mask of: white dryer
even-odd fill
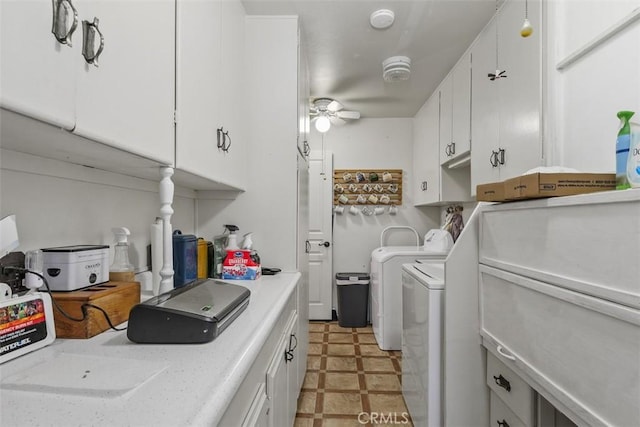
[[[383,350],[401,350],[402,342],[402,265],[420,260],[439,260],[444,261],[454,243],[450,234],[443,230],[430,230],[425,236],[425,246],[382,246],[373,251],[371,257],[371,275],[370,279],[371,299],[371,323],[378,346]]]
[[[443,425],[442,400],[443,377],[442,373],[443,302],[445,285],[444,276],[444,262],[407,264],[402,266],[402,296],[403,300],[402,317],[403,328],[402,337],[402,393],[415,427],[438,427]]]

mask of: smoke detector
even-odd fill
[[[395,15],[393,11],[386,9],[381,9],[373,12],[370,16],[370,22],[371,26],[377,29],[387,29],[394,23]]]
[[[395,56],[385,59],[382,64],[383,66],[383,76],[384,80],[388,82],[392,82],[408,80],[410,75],[411,58],[404,56]]]

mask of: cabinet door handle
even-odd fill
[[[307,158],[310,154],[310,150],[311,152],[310,146],[307,140],[306,139],[303,143],[303,153]]]
[[[292,352],[297,348],[297,338],[295,334],[293,332],[290,336],[289,345],[289,351]],[[292,339],[293,341],[293,348],[292,345]]]
[[[514,361],[516,360],[515,356],[505,352],[503,347],[500,345],[497,346],[497,351],[500,355],[509,360]]]
[[[422,191],[427,191],[428,187],[428,185],[427,181],[423,181],[421,184],[421,187]]]
[[[511,389],[510,382],[500,374],[499,377],[493,376],[495,383],[499,386],[503,388],[509,393]]]
[[[492,153],[490,156],[490,163],[494,168],[499,166],[498,156],[498,152],[493,150],[492,149]]]
[[[306,239],[305,244],[305,253],[310,253],[311,249],[311,245],[308,239],[307,241]]]
[[[448,158],[451,154],[450,149],[450,144],[447,144],[445,149],[445,153]]]
[[[502,421],[498,420],[496,420],[497,423],[499,427],[510,427],[508,423],[504,418]]]
[[[451,146],[450,154],[453,155],[455,154],[455,142],[453,142],[450,144]]]
[[[229,135],[229,131],[224,131],[223,127],[221,127],[217,129],[217,148],[221,150],[226,153],[228,152],[231,144],[231,138]]]
[[[97,67],[98,65],[98,59],[104,48],[104,38],[98,27],[99,23],[99,18],[94,17],[93,23],[83,19],[83,45],[82,54],[88,64],[92,64]],[[96,40],[98,40],[99,44],[96,51]]]
[[[78,16],[77,11],[70,0],[53,0],[53,15],[52,32],[59,43],[68,45],[70,47],[72,46],[71,37],[77,27],[78,21]],[[68,23],[70,15],[73,19],[69,27]]]
[[[500,165],[504,165],[505,163],[505,149],[499,148],[498,153],[500,157],[499,160]]]

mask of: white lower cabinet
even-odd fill
[[[527,386],[506,377],[516,375],[538,393],[538,425],[633,426],[640,420],[640,310],[637,305],[638,281],[632,277],[637,261],[638,239],[628,239],[638,227],[637,212],[640,205],[640,193],[613,191],[587,195],[486,206],[481,213],[479,255],[480,330],[483,344],[490,353],[487,378],[492,390],[526,425],[531,416],[532,394],[517,392]],[[511,388],[510,394],[494,380],[501,383],[500,374],[492,373],[492,366],[499,366]],[[635,254],[635,261],[626,262],[623,253]],[[513,256],[522,246],[522,241],[527,243],[520,254]],[[544,406],[541,397],[550,403]],[[617,244],[617,250],[609,248]],[[554,410],[545,410],[550,405]]]
[[[640,395],[640,365],[637,360],[640,353],[640,311],[517,275],[480,265],[481,320],[481,332],[485,346],[494,351],[515,371],[521,372],[549,393],[578,420],[588,425],[625,426],[634,425],[640,417],[640,408],[636,397]]]
[[[269,416],[269,425],[273,427],[288,426],[293,425],[296,411],[298,391],[297,384],[298,373],[297,370],[297,343],[295,337],[295,332],[297,328],[297,314],[293,312],[267,371],[266,381],[267,385],[266,387],[267,397],[270,401],[271,409]]]
[[[532,424],[527,424],[520,420],[504,401],[499,398],[495,393],[491,392],[490,397],[490,427],[530,427]]]
[[[270,405],[266,393],[265,384],[260,384],[247,414],[247,415],[242,423],[242,427],[267,427],[269,424]]]
[[[280,427],[293,426],[297,407],[297,400],[306,369],[305,345],[308,341],[307,328],[299,328],[299,322],[308,323],[308,318],[303,312],[303,317],[298,316],[298,294],[302,285],[299,281],[297,290],[290,296],[275,325],[232,400],[218,425],[225,427]]]
[[[513,371],[489,352],[487,355],[487,384],[491,390],[490,403],[490,426],[499,427],[507,427],[522,426],[531,427],[535,425],[535,391],[521,378]]]

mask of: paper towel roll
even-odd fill
[[[152,287],[153,295],[158,295],[159,293],[161,277],[160,274],[163,264],[163,236],[162,234],[163,226],[161,218],[156,218],[155,222],[151,224],[150,228],[151,246],[152,279]]]

